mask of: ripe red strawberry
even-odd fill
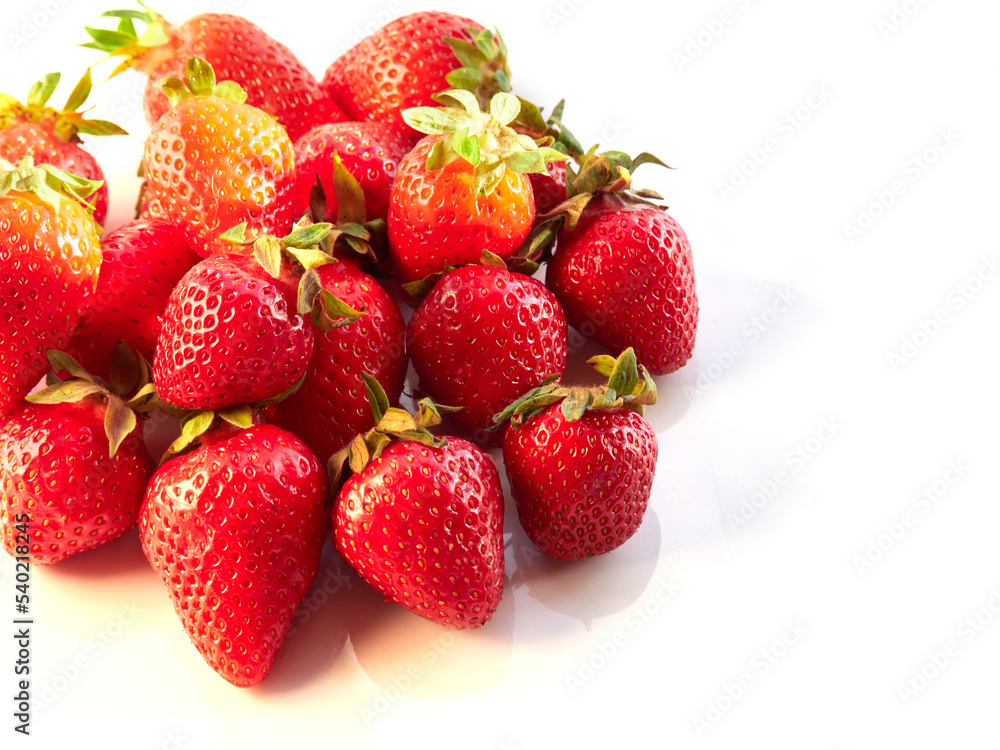
[[[214,68],[219,79],[233,80],[247,92],[247,103],[268,113],[284,126],[293,140],[318,124],[347,118],[321,89],[315,78],[290,50],[245,18],[224,13],[210,13],[194,16],[178,26],[172,25],[156,12],[146,8],[146,12],[126,11],[111,11],[102,15],[120,19],[117,31],[87,28],[93,41],[84,45],[124,59],[114,73],[130,68],[149,75],[143,102],[147,121],[153,126],[171,106],[159,85],[166,77],[182,78],[189,58],[197,56],[204,59]],[[135,29],[134,20],[142,21],[147,27],[140,36]]]
[[[325,216],[315,219],[336,223],[338,219],[338,200],[333,178],[335,156],[340,159],[344,167],[361,185],[365,202],[365,221],[387,218],[390,190],[396,171],[396,165],[409,149],[400,149],[393,133],[382,123],[341,122],[317,126],[295,142],[296,186],[296,216],[304,213],[310,208],[310,194],[319,176],[326,196]]]
[[[513,255],[527,236],[535,217],[533,193],[525,173],[544,172],[546,162],[566,157],[548,148],[540,148],[530,137],[518,134],[508,126],[519,115],[520,101],[511,94],[499,93],[491,101],[489,114],[482,112],[475,95],[462,89],[447,92],[462,108],[417,108],[406,111],[406,119],[414,128],[431,133],[400,162],[392,189],[388,222],[390,251],[396,273],[404,284],[422,280],[451,266],[478,263],[485,251],[505,260]]]
[[[338,261],[318,266],[316,271],[323,287],[348,305],[366,313],[348,326],[315,333],[315,348],[301,388],[274,406],[279,424],[297,435],[324,461],[348,444],[355,436],[373,427],[374,422],[361,374],[366,373],[385,385],[391,404],[396,405],[403,388],[407,365],[405,346],[406,327],[401,312],[389,294],[370,277],[349,262]]]
[[[527,391],[549,378],[562,376],[567,360],[566,319],[555,296],[538,280],[505,269],[485,266],[468,266],[445,273],[413,314],[407,327],[407,348],[420,379],[421,387],[438,402],[463,408],[453,416],[464,426],[473,431],[477,443],[487,442],[485,430],[493,426],[493,416]]]
[[[504,435],[503,453],[504,463],[521,524],[530,540],[543,552],[555,558],[565,560],[596,556],[616,549],[637,531],[648,505],[658,452],[657,436],[641,414],[642,406],[655,402],[656,390],[646,370],[640,379],[633,350],[626,350],[617,361],[605,356],[590,361],[609,377],[609,386],[599,389],[567,388],[551,385],[531,391],[500,417],[514,416]]]
[[[108,379],[111,352],[121,339],[149,362],[153,361],[161,324],[161,316],[171,293],[185,273],[200,259],[187,244],[177,224],[157,219],[132,221],[105,235],[102,241],[102,265],[96,292],[81,320],[79,329],[65,349],[89,372]]]
[[[316,576],[326,532],[328,484],[320,463],[304,444],[293,435],[272,425],[259,425],[240,432],[226,425],[200,436],[201,444],[194,451],[169,460],[153,475],[143,501],[139,523],[141,543],[146,556],[163,581],[186,632],[207,663],[230,683],[243,687],[258,684],[268,673],[289,629],[293,612]]]
[[[320,86],[351,119],[391,123],[399,128],[405,128],[401,113],[405,108],[435,105],[432,95],[448,87],[446,76],[459,66],[454,51],[445,38],[450,37],[470,42],[472,38],[467,29],[482,30],[482,26],[469,19],[438,11],[424,11],[407,15],[393,20],[351,48],[329,66]]]
[[[53,351],[51,355],[53,368],[68,370],[80,378],[61,382],[30,397],[0,422],[0,534],[8,554],[27,555],[34,564],[51,564],[110,541],[134,529],[151,468],[136,416],[122,399],[123,393],[115,394],[94,383],[73,360]],[[133,390],[134,383],[128,383],[124,390]]]
[[[235,251],[234,247],[219,238],[223,232],[244,221],[253,235],[286,235],[292,223],[295,183],[293,146],[284,129],[266,112],[244,103],[245,94],[229,80],[217,84],[212,69],[201,58],[192,58],[187,68],[186,86],[176,79],[169,79],[164,85],[176,105],[153,126],[144,146],[143,168],[147,184],[143,199],[145,216],[173,221],[180,225],[189,244],[202,256]]]
[[[44,353],[49,349],[61,349],[69,341],[89,303],[97,282],[101,259],[99,228],[86,207],[73,196],[86,197],[97,187],[96,183],[83,181],[48,165],[34,167],[27,158],[17,169],[0,159],[0,417],[7,415],[49,369]]]
[[[217,255],[200,261],[185,274],[170,295],[165,309],[154,362],[153,379],[161,399],[185,409],[213,410],[265,400],[286,391],[302,377],[313,351],[313,329],[296,310],[296,277],[285,267],[277,279],[268,274],[255,258],[241,255]]]
[[[16,164],[26,157],[31,157],[35,164],[49,164],[83,179],[103,183],[88,200],[94,207],[93,219],[99,224],[104,224],[108,206],[108,190],[103,171],[92,154],[82,148],[80,135],[120,135],[126,132],[115,124],[102,120],[86,119],[80,110],[91,92],[91,75],[88,69],[61,110],[48,106],[48,101],[60,82],[60,73],[51,73],[32,86],[25,104],[6,94],[0,94],[0,159]]]
[[[335,502],[333,539],[339,552],[374,588],[390,599],[433,622],[459,629],[480,627],[492,617],[502,596],[504,568],[503,525],[503,497],[497,470],[489,457],[473,445],[459,438],[435,438],[425,429],[441,421],[433,405],[423,400],[416,419],[400,409],[386,408],[387,400],[370,378],[365,381],[376,393],[371,402],[379,425],[365,436],[358,436],[339,458],[342,463],[348,453],[353,474],[345,483]]]
[[[546,165],[546,172],[527,175],[531,184],[535,202],[536,215],[547,213],[567,199],[566,181],[566,164],[561,162],[551,162]]]

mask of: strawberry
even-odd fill
[[[396,405],[403,388],[407,365],[405,346],[405,325],[401,312],[389,294],[370,277],[348,261],[336,261],[315,267],[322,287],[355,309],[364,310],[365,314],[350,325],[315,334],[315,350],[300,388],[275,406],[279,424],[299,436],[324,461],[348,444],[356,435],[373,427],[374,423],[361,375],[365,373],[384,383],[392,404]]]
[[[484,442],[487,429],[493,426],[492,417],[525,392],[549,378],[562,376],[567,360],[566,319],[555,296],[538,280],[500,268],[479,265],[463,267],[446,273],[415,311],[407,326],[407,348],[420,379],[421,387],[437,401],[462,408],[454,418],[481,438],[475,442]]]
[[[32,86],[25,104],[6,94],[0,94],[0,159],[16,164],[26,157],[32,157],[35,164],[49,164],[85,180],[103,183],[90,198],[94,211],[93,218],[99,224],[104,224],[108,206],[108,191],[103,172],[93,155],[82,148],[80,135],[123,135],[127,133],[118,126],[105,120],[86,119],[80,109],[88,98],[92,85],[91,73],[88,69],[70,95],[63,109],[59,110],[46,105],[61,80],[61,73],[51,73]]]
[[[396,274],[405,285],[420,281],[449,267],[478,262],[485,251],[506,261],[527,237],[535,217],[532,189],[524,174],[544,171],[546,162],[567,158],[550,148],[538,146],[530,137],[516,133],[509,125],[519,114],[521,105],[516,96],[498,92],[491,101],[488,114],[482,111],[474,94],[457,88],[444,94],[462,107],[422,107],[406,110],[404,117],[413,128],[429,134],[400,162],[392,188],[388,221],[390,252]]]
[[[569,388],[550,383],[530,392],[498,416],[499,422],[512,418],[504,434],[503,459],[521,525],[532,542],[544,553],[556,559],[566,560],[597,556],[620,547],[638,529],[648,505],[658,452],[657,436],[642,415],[642,407],[656,402],[656,388],[644,367],[640,378],[634,352],[629,348],[616,360],[608,356],[595,357],[590,363],[609,378],[608,385],[597,389]]]
[[[220,675],[238,687],[257,685],[268,673],[290,627],[293,612],[315,578],[327,529],[325,502],[328,492],[326,475],[316,457],[297,437],[272,425],[258,425],[242,431],[227,424],[199,435],[195,450],[168,460],[152,476],[141,507],[139,526],[143,551],[166,587],[183,627],[206,662]]]
[[[535,202],[536,215],[543,214],[553,209],[566,200],[567,195],[566,186],[566,167],[564,163],[558,162],[546,163],[546,173],[537,173],[528,175],[531,184]]]
[[[441,409],[428,400],[421,401],[416,416],[388,405],[388,400],[373,378],[365,377],[377,426],[330,459],[334,488],[339,484],[340,468],[347,460],[353,473],[340,490],[333,510],[333,538],[339,552],[370,585],[390,599],[431,621],[457,629],[476,628],[486,623],[496,610],[502,594],[504,569],[503,522],[503,497],[497,470],[489,456],[461,438],[436,438],[426,429],[440,423]]]
[[[110,355],[119,340],[124,340],[147,361],[153,361],[161,324],[161,315],[173,290],[182,277],[201,258],[190,249],[177,225],[163,220],[133,220],[105,235],[102,241],[102,265],[96,292],[76,334],[65,349],[90,372],[108,378]]]
[[[365,221],[387,217],[390,190],[396,171],[396,165],[408,150],[399,146],[392,131],[381,123],[341,122],[316,126],[294,144],[296,169],[296,215],[301,215],[309,209],[312,190],[318,177],[327,197],[324,217],[313,217],[318,221],[338,222],[337,190],[334,184],[334,159],[338,158],[343,166],[359,183],[363,191],[365,206]]]
[[[471,42],[473,33],[483,28],[475,21],[448,13],[435,11],[425,11],[407,15],[391,21],[344,53],[329,66],[320,86],[352,120],[384,122],[402,130],[407,130],[401,114],[405,108],[434,105],[432,95],[448,87],[446,77],[456,66],[456,57],[448,38]]]
[[[98,183],[82,180],[49,165],[35,167],[27,157],[17,169],[0,159],[0,329],[0,418],[10,412],[38,381],[48,368],[45,350],[62,348],[68,343],[91,299],[101,263],[100,230],[82,200],[98,187]]]
[[[699,314],[690,244],[682,228],[662,207],[650,201],[661,197],[648,189],[631,193],[631,174],[641,163],[664,163],[646,153],[634,159],[620,152],[592,153],[582,158],[579,172],[568,172],[568,199],[537,224],[525,246],[541,248],[555,240],[555,251],[546,270],[546,283],[563,306],[569,325],[614,351],[633,346],[639,361],[657,376],[672,372],[684,365],[692,354]]]
[[[266,112],[280,122],[293,140],[319,124],[347,118],[321,89],[315,78],[290,50],[247,19],[231,14],[211,13],[194,16],[178,26],[170,24],[159,14],[144,5],[145,12],[128,10],[105,12],[102,16],[119,18],[118,28],[114,31],[91,28],[86,29],[92,41],[83,45],[123,59],[112,75],[131,68],[149,76],[143,101],[147,122],[152,126],[173,106],[159,86],[167,78],[182,78],[189,59],[197,56],[207,61],[215,70],[220,79],[233,80],[247,92],[247,103]],[[146,25],[144,32],[138,35],[135,26],[136,19]]]
[[[245,92],[229,80],[217,84],[212,68],[199,58],[192,58],[187,66],[186,82],[168,78],[163,85],[175,105],[154,126],[145,142],[143,169],[147,185],[143,196],[144,216],[174,221],[180,225],[189,244],[202,256],[235,250],[218,236],[236,223],[246,222],[254,235],[285,235],[291,227],[295,179],[293,146],[284,129],[266,112],[245,103]]]
[[[33,564],[52,564],[120,537],[136,526],[139,510],[151,469],[138,419],[123,397],[138,386],[140,370],[134,356],[127,374],[117,378],[114,392],[95,382],[71,357],[51,349],[49,355],[53,368],[69,372],[74,378],[50,386],[20,403],[0,424],[0,535],[8,554],[27,556]]]

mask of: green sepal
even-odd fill
[[[253,426],[254,421],[253,412],[249,405],[242,405],[224,409],[216,410],[215,414],[220,418],[232,425],[241,429],[247,429]]]
[[[43,108],[51,97],[60,82],[61,74],[56,72],[46,75],[30,87],[26,102],[27,108]]]
[[[189,58],[185,66],[185,81],[173,77],[163,80],[160,84],[172,107],[187,99],[202,96],[215,96],[244,104],[247,97],[246,91],[237,83],[233,81],[217,82],[212,66],[201,57],[195,56]]]
[[[68,198],[76,201],[92,213],[94,207],[85,200],[99,188],[104,182],[82,179],[48,164],[35,166],[31,157],[25,157],[16,168],[0,158],[0,197],[12,191],[33,193],[40,199],[51,206],[55,212],[59,213],[63,200]]]
[[[390,403],[387,395],[377,379],[367,373],[362,372],[361,376],[372,411],[375,425],[379,423],[385,413],[390,407]]]
[[[136,414],[118,395],[108,394],[104,423],[105,432],[109,442],[110,455],[114,456],[124,439],[135,429],[138,424]]]
[[[89,383],[78,380],[69,380],[60,382],[45,388],[32,395],[26,397],[25,400],[31,403],[43,404],[70,403],[78,402],[91,395],[107,393],[103,385],[91,382]]]
[[[270,235],[265,235],[256,239],[253,245],[253,255],[258,263],[272,278],[277,279],[281,273],[283,241]]]
[[[210,429],[215,419],[215,412],[210,410],[192,412],[182,419],[180,436],[169,446],[160,461],[161,465],[170,458],[184,452],[197,440]]]

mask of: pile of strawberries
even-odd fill
[[[25,102],[0,94],[0,529],[8,553],[44,566],[93,548],[135,529],[148,560],[163,580],[184,628],[207,663],[233,685],[254,686],[268,674],[295,611],[316,576],[325,539],[379,592],[425,618],[458,629],[485,625],[500,604],[504,577],[504,497],[490,449],[500,447],[520,523],[531,541],[554,559],[573,560],[614,551],[636,531],[647,508],[657,456],[657,438],[642,412],[657,399],[652,375],[674,372],[691,357],[698,313],[689,240],[651,191],[632,189],[634,169],[657,158],[583,148],[562,122],[562,102],[549,114],[513,93],[504,40],[473,21],[442,12],[420,12],[392,21],[338,58],[318,82],[288,49],[242,17],[211,13],[174,25],[147,8],[109,12],[114,29],[87,28],[91,47],[150,77],[143,101],[148,122],[136,219],[101,235],[108,201],[102,170],[82,146],[81,135],[115,135],[120,127],[83,116],[92,81],[88,70],[60,110],[48,104],[60,77],[52,73],[33,86]],[[608,382],[596,388],[560,382],[568,363],[567,324],[611,350],[589,362]],[[178,436],[156,468],[144,445],[144,424],[176,424]],[[420,378],[412,412],[399,407],[410,362]],[[415,308],[407,323],[399,303]]]

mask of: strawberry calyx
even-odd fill
[[[329,237],[333,229],[330,223],[308,223],[312,220],[307,218],[295,225],[290,234],[281,239],[268,235],[255,238],[245,238],[246,223],[242,222],[221,235],[221,239],[242,246],[252,246],[253,256],[259,265],[274,279],[279,279],[284,262],[296,263],[296,269],[301,268],[297,294],[296,311],[301,315],[310,315],[313,323],[323,331],[327,331],[346,326],[366,314],[364,309],[357,310],[336,297],[324,288],[316,270],[320,265],[341,262],[325,250],[320,248],[320,244]]]
[[[451,89],[435,95],[436,100],[443,103],[449,100],[460,106],[416,107],[403,110],[403,118],[409,126],[424,134],[445,136],[434,143],[428,155],[426,165],[428,171],[439,170],[460,157],[473,166],[473,188],[477,197],[489,196],[505,177],[507,170],[523,174],[544,172],[546,163],[566,160],[567,156],[546,145],[541,145],[529,136],[519,133],[511,126],[521,111],[521,99],[505,91],[494,94],[489,102],[488,111],[484,111],[473,93],[463,89]]]
[[[537,387],[526,393],[493,418],[496,425],[495,429],[499,429],[508,421],[515,430],[528,419],[555,404],[561,404],[561,411],[567,421],[578,421],[587,411],[594,410],[624,408],[643,415],[644,407],[655,404],[657,397],[656,386],[646,368],[638,364],[633,348],[629,347],[616,358],[602,354],[587,361],[597,372],[608,377],[608,384],[597,387],[567,386],[555,381],[558,376],[551,377]]]
[[[510,70],[507,63],[507,47],[498,30],[494,31],[471,27],[464,29],[472,41],[447,36],[443,40],[450,46],[461,66],[447,74],[446,81],[454,89],[463,89],[475,94],[481,108],[486,109],[494,95],[501,92],[510,93]]]
[[[92,214],[94,207],[86,199],[99,189],[104,182],[80,178],[49,164],[35,165],[31,157],[26,157],[16,166],[0,158],[0,197],[12,191],[27,193],[32,193],[59,213],[63,200],[70,199],[78,202]]]
[[[47,387],[25,399],[29,402],[39,404],[76,403],[88,399],[105,404],[104,428],[109,441],[109,456],[113,457],[124,440],[138,425],[139,415],[151,411],[154,393],[150,367],[143,357],[132,350],[126,342],[122,341],[113,349],[110,365],[110,383],[91,375],[70,355],[57,350],[47,350],[47,357],[52,368],[46,379]],[[70,377],[60,381],[55,372],[66,372]]]
[[[418,303],[424,299],[443,276],[461,267],[461,266],[449,264],[421,279],[401,285],[403,291]],[[507,269],[508,265],[501,257],[484,248],[481,255],[478,265],[482,265],[500,269]]]
[[[462,408],[437,404],[428,397],[419,401],[415,412],[391,406],[387,394],[374,377],[362,371],[361,375],[373,414],[375,426],[366,433],[357,435],[350,443],[331,457],[327,465],[331,489],[335,496],[349,472],[359,474],[395,441],[414,441],[430,447],[441,448],[447,444],[447,439],[432,434],[429,429],[442,423],[442,414],[458,411]]]
[[[107,53],[108,57],[119,57],[123,58],[108,78],[112,77],[128,69],[135,69],[148,74],[173,53],[170,47],[175,27],[166,21],[164,17],[139,0],[139,4],[145,10],[113,10],[102,13],[100,17],[117,18],[118,22],[116,29],[84,28],[92,40],[79,46]],[[139,34],[135,26],[135,20],[145,25],[143,33]]]
[[[31,86],[27,99],[23,104],[10,95],[0,93],[0,131],[20,122],[47,123],[56,137],[65,142],[80,143],[79,134],[102,136],[111,135],[127,135],[126,131],[112,122],[96,119],[87,119],[81,109],[92,91],[92,77],[89,67],[70,94],[63,108],[59,109],[49,106],[48,102],[61,80],[61,74],[57,72],[49,74]]]
[[[164,79],[160,84],[172,107],[187,99],[206,96],[214,96],[241,103],[246,101],[248,93],[237,83],[228,79],[218,83],[212,65],[199,56],[192,56],[185,65],[185,81],[172,77]]]
[[[319,245],[327,254],[333,256],[339,251],[351,257],[355,257],[369,270],[381,277],[387,277],[391,275],[387,259],[387,221],[379,217],[366,222],[366,204],[364,192],[356,178],[347,170],[338,154],[333,153],[332,180],[337,201],[337,221],[330,229],[328,234],[320,240]],[[319,176],[311,189],[309,211],[295,227],[306,226],[312,223],[322,223],[325,216],[327,198]]]
[[[651,154],[644,152],[634,158],[621,151],[606,151],[598,154],[596,144],[585,154],[576,158],[578,169],[574,170],[572,164],[568,164],[566,177],[567,199],[550,211],[537,217],[535,225],[523,244],[511,258],[508,265],[511,269],[524,273],[531,273],[549,258],[557,235],[562,229],[571,230],[575,228],[585,208],[596,195],[613,194],[626,203],[639,203],[666,208],[655,201],[662,201],[663,197],[654,191],[645,189],[632,190],[632,175],[639,166],[649,163],[672,168]]]

